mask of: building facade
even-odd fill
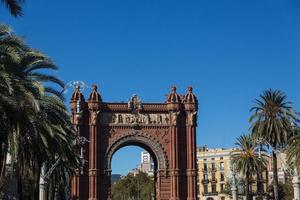
[[[154,174],[154,162],[151,156],[147,151],[143,151],[142,153],[141,151],[141,162],[139,166],[138,167],[139,170],[149,175],[149,176],[153,176]]]
[[[293,169],[290,169],[289,165],[287,163],[287,155],[284,153],[278,153],[277,156],[277,165],[278,177],[278,181],[284,184],[285,184],[288,178],[288,173],[292,174],[293,173]],[[267,170],[268,168],[269,181],[269,185],[271,185],[273,181],[273,175],[272,156],[270,156],[269,159],[268,165]]]
[[[144,172],[145,173],[149,176],[154,176],[155,166],[153,159],[150,154],[146,151],[142,151],[141,154],[141,160],[139,165],[138,163],[138,166],[130,171],[129,172],[130,174],[131,172],[134,176],[140,172]]]
[[[199,200],[225,200],[230,199],[226,192],[226,183],[229,181],[231,173],[230,170],[230,157],[233,152],[239,150],[234,148],[226,149],[221,148],[217,149],[209,149],[206,147],[202,147],[197,149],[198,172]]]
[[[232,178],[231,155],[239,152],[239,148],[223,148],[209,149],[206,147],[202,147],[197,149],[198,175],[198,186],[199,190],[198,194],[199,200],[227,200],[231,199],[230,194],[230,185]],[[266,192],[268,180],[268,174],[266,170],[260,174],[254,175],[251,181],[251,188],[254,197],[260,194],[265,194]],[[237,173],[236,177],[238,184],[238,194],[242,197],[244,193],[243,181],[244,179],[243,175]],[[259,176],[261,178],[256,178]]]

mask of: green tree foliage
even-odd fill
[[[274,196],[275,200],[279,200],[278,187],[277,159],[277,152],[285,147],[292,136],[294,126],[297,122],[297,115],[291,104],[287,99],[286,95],[280,90],[274,90],[270,89],[265,91],[260,95],[260,99],[256,99],[256,104],[251,110],[253,113],[250,119],[250,123],[252,123],[252,132],[255,137],[263,141],[266,145],[271,147],[272,149],[274,182],[273,184],[274,190]]]
[[[73,130],[68,112],[64,104],[60,91],[64,85],[62,81],[46,72],[46,70],[56,70],[57,68],[53,62],[46,56],[40,52],[26,45],[21,38],[15,36],[7,26],[0,24],[0,127],[0,166],[1,164],[0,182],[4,182],[5,174],[5,163],[8,154],[12,157],[12,165],[16,169],[19,180],[19,192],[22,199],[36,199],[38,192],[38,187],[40,171],[42,163],[46,162],[50,165],[59,157],[61,161],[60,165],[55,171],[53,175],[58,177],[60,182],[66,179],[79,165],[79,158],[75,151],[75,135]]]
[[[239,148],[241,150],[231,156],[231,160],[234,167],[237,170],[244,175],[245,175],[245,192],[246,198],[247,200],[251,199],[251,195],[252,191],[250,191],[250,183],[252,175],[255,175],[256,173],[261,171],[266,167],[267,163],[267,157],[265,153],[258,153],[258,150],[257,145],[254,139],[251,135],[243,135],[238,138],[236,144]]]
[[[119,181],[112,185],[112,199],[115,200],[150,200],[152,199],[152,195],[154,195],[154,186],[153,177],[148,176],[146,173],[140,172],[135,176],[131,173],[130,173],[126,176],[122,177]]]
[[[12,15],[15,17],[19,17],[23,15],[22,10],[22,4],[26,1],[24,0],[2,0],[0,1],[4,4],[11,14]]]
[[[298,169],[298,174],[300,174],[300,129],[297,125],[297,127],[294,127],[293,132],[294,130],[294,133],[291,139],[289,140],[287,150],[287,155],[288,161],[294,169],[296,167],[297,171]]]
[[[279,183],[278,185],[278,189],[279,199],[282,200],[293,200],[294,198],[293,189],[292,180],[290,176],[289,176],[286,181],[285,183]],[[268,195],[267,199],[273,199],[274,189],[272,185],[271,184],[268,188]]]

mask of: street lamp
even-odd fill
[[[232,200],[238,200],[237,188],[236,177],[236,173],[233,163],[230,168],[232,178],[231,187],[232,196]]]

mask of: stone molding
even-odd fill
[[[105,158],[105,164],[104,169],[106,170],[110,170],[111,168],[111,160],[113,155],[116,151],[122,147],[130,144],[134,144],[138,145],[145,146],[152,151],[155,156],[157,160],[158,170],[166,170],[168,167],[168,160],[166,152],[159,142],[154,138],[150,135],[142,132],[136,131],[131,131],[133,132],[128,132],[124,134],[117,138],[115,138],[111,145],[107,148],[107,150]]]

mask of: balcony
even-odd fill
[[[217,168],[211,168],[210,172],[211,171],[212,172],[216,172],[217,170]]]
[[[217,179],[215,178],[211,178],[213,179],[208,180],[213,183],[217,183]]]
[[[208,179],[204,179],[200,182],[202,182],[202,184],[208,184],[209,182],[209,180]]]
[[[219,193],[215,191],[216,192],[206,192],[208,193],[202,192],[203,197],[204,196],[217,196]]]

